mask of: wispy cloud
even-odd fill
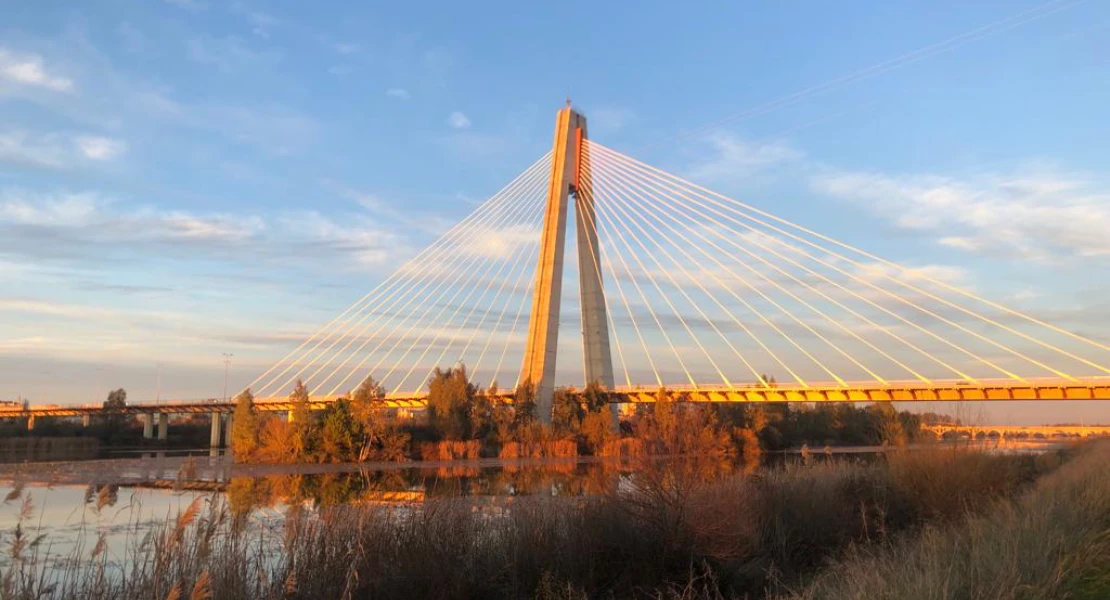
[[[448,124],[455,129],[468,129],[471,125],[471,121],[465,114],[460,111],[453,111],[448,118]]]
[[[390,88],[386,90],[385,94],[390,97],[400,99],[406,100],[410,98],[410,93],[406,89],[398,88]]]
[[[626,128],[637,120],[636,114],[630,109],[618,107],[602,107],[590,108],[587,113],[589,129],[592,134],[608,135],[616,133]]]
[[[1027,173],[986,173],[966,178],[923,174],[901,175],[848,171],[828,171],[813,177],[812,184],[818,191],[851,201],[890,220],[899,228],[936,233],[938,244],[967,251],[1012,256],[1043,262],[1053,262],[1065,256],[1110,256],[1110,194],[1079,176],[1048,171],[1039,175]]]
[[[344,55],[351,55],[360,53],[364,50],[360,44],[348,42],[335,42],[330,44],[330,46],[336,53]]]
[[[314,211],[286,212],[268,216],[219,212],[195,212],[135,205],[93,193],[40,194],[26,191],[0,190],[0,257],[27,258],[37,263],[52,259],[73,263],[102,265],[106,262],[140,262],[156,256],[160,260],[218,258],[223,262],[257,265],[258,261],[273,261],[288,265],[300,261],[328,264],[335,269],[387,269],[412,252],[403,228],[398,228],[395,221],[357,214],[344,214],[341,219]]]
[[[5,80],[17,84],[47,89],[59,92],[72,92],[75,86],[71,79],[58,75],[51,74],[46,67],[41,56],[34,54],[18,54],[0,47],[0,80]]]
[[[703,151],[703,156],[686,169],[690,179],[719,185],[738,182],[770,169],[803,159],[804,153],[781,141],[758,142],[746,140],[738,136],[722,132],[709,134],[703,141],[703,147],[707,147],[709,151]]]
[[[74,140],[77,147],[84,156],[90,159],[100,161],[113,159],[123,153],[126,149],[126,144],[119,140],[101,136],[78,136]]]
[[[126,151],[126,143],[121,140],[97,135],[72,135],[60,133],[36,134],[17,130],[15,131],[0,132],[0,162],[7,162],[20,165],[44,168],[61,169],[76,166],[81,160],[102,162],[116,158]]]
[[[265,51],[255,50],[242,39],[236,36],[218,37],[203,35],[188,40],[186,44],[188,55],[192,61],[202,64],[214,66],[224,73],[233,73],[255,68],[262,63],[273,63],[281,58],[280,53],[273,51]]]
[[[204,11],[209,7],[208,3],[201,0],[164,0],[166,4],[169,4],[187,10],[194,12]]]
[[[270,37],[270,31],[281,23],[280,19],[268,13],[257,10],[249,7],[243,2],[239,0],[235,0],[231,5],[231,11],[245,18],[250,25],[252,33],[260,38],[267,39]]]
[[[47,196],[33,196],[7,192],[0,195],[0,222],[23,225],[70,227],[88,224],[98,212],[98,207],[104,202],[95,194],[67,194]]]

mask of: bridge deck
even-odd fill
[[[718,403],[739,402],[874,402],[965,401],[1110,400],[1110,378],[1093,378],[1075,381],[1059,380],[1031,380],[1027,382],[999,381],[982,381],[975,384],[939,381],[927,384],[919,382],[894,382],[884,385],[853,383],[844,386],[823,384],[806,387],[779,386],[719,387],[669,387],[668,391],[676,401]],[[234,410],[234,402],[204,400],[183,400],[129,405],[121,410],[125,414],[191,414],[228,413]],[[40,405],[27,408],[0,406],[0,418],[36,416],[68,416],[95,415],[103,412],[101,405]],[[611,403],[654,403],[657,389],[646,387],[619,387],[606,393]],[[382,403],[383,408],[425,408],[426,393],[389,395]],[[293,406],[287,397],[256,399],[256,408],[261,411],[279,412],[292,410]],[[318,396],[311,399],[312,408],[319,411],[339,397],[333,396]],[[498,395],[507,402],[512,400],[513,392],[504,392]]]

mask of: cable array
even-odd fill
[[[347,393],[371,376],[394,394],[406,394],[423,389],[435,366],[466,365],[474,382],[516,381],[516,372],[505,370],[506,357],[523,354],[523,338],[517,333],[522,311],[530,298],[532,271],[538,252],[539,230],[552,160],[549,152],[530,166],[504,188],[481,204],[468,216],[315,333],[249,385],[260,398],[287,394],[298,380],[304,382],[312,396],[331,396]]]
[[[987,299],[920,269],[902,266],[656,168],[597,143],[582,140],[574,216],[597,243],[578,248],[580,261],[592,261],[603,289],[615,371],[624,387],[637,388],[735,389],[744,387],[853,388],[955,381],[973,385],[1000,379],[1019,385],[1044,376],[1063,382],[1110,375],[1110,346]],[[546,154],[456,225],[251,383],[257,397],[283,396],[300,380],[314,397],[345,394],[372,376],[393,396],[412,397],[425,391],[434,368],[465,365],[475,384],[516,387],[521,361],[547,198],[553,156]],[[581,385],[582,375],[562,360],[558,384]]]
[[[596,222],[587,224],[597,232],[615,345],[623,350],[620,362],[635,366],[625,379],[649,386],[708,387],[769,386],[772,377],[796,387],[851,387],[858,384],[889,385],[904,381],[929,384],[938,380],[957,380],[972,384],[998,379],[1024,382],[1047,376],[1075,383],[1075,373],[1106,376],[1110,347],[986,299],[922,271],[899,265],[658,169],[595,142],[584,142],[581,196],[595,204]]]

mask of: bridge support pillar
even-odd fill
[[[568,199],[573,192],[576,200],[576,219],[586,383],[596,383],[607,389],[613,388],[613,373],[608,334],[608,325],[600,269],[601,261],[587,161],[583,160],[581,149],[586,136],[586,118],[568,106],[557,114],[551,169],[531,314],[520,381],[533,387],[538,419],[543,424],[551,424],[560,315]]]
[[[89,427],[91,423],[91,418],[89,414],[84,414],[81,418],[81,422],[83,427]]]
[[[163,441],[167,440],[168,434],[168,413],[160,413],[156,416],[158,420],[157,425],[157,434],[158,440]]]
[[[224,415],[224,423],[223,427],[224,431],[224,447],[230,448],[231,444],[232,436],[233,414],[229,413],[229,414]]]
[[[28,417],[27,422],[27,429],[29,432],[34,430],[35,421],[35,417],[33,414]]]
[[[143,438],[148,440],[153,439],[153,433],[154,415],[150,413],[145,413],[140,415],[140,417],[143,423]]]
[[[211,419],[210,442],[210,448],[218,448],[221,446],[222,438],[223,415],[215,412],[210,415]]]

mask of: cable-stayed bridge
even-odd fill
[[[589,139],[585,117],[570,107],[558,111],[553,147],[474,211],[250,383],[262,410],[287,410],[289,392],[303,382],[316,406],[346,394],[371,378],[386,387],[386,406],[421,406],[436,368],[465,365],[471,381],[511,401],[519,385],[534,386],[540,418],[548,419],[555,386],[597,383],[613,402],[651,402],[662,387],[684,400],[708,402],[810,401],[1055,400],[1110,400],[1110,344],[1011,308],[958,285],[933,269],[907,267],[640,161]],[[177,409],[137,404],[128,410],[163,414]],[[230,412],[230,404],[204,404],[210,412]]]

